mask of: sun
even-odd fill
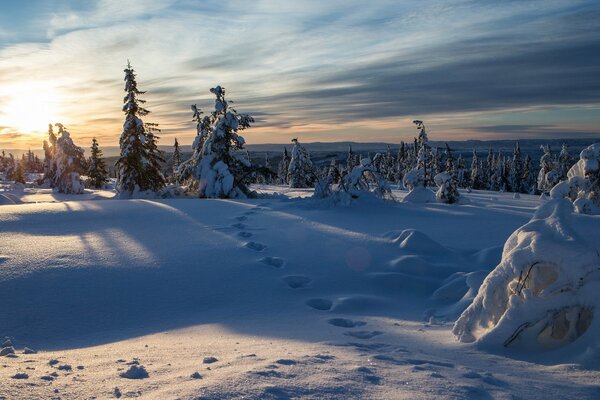
[[[19,133],[33,136],[37,136],[47,131],[48,124],[57,122],[59,115],[59,104],[61,100],[60,92],[51,82],[36,81],[16,84],[5,87],[2,94],[0,94],[0,99],[4,100],[4,105],[0,111],[0,126],[10,127]]]

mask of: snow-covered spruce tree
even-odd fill
[[[464,159],[461,153],[457,159],[456,176],[458,187],[465,188],[469,186],[467,177],[466,176],[466,168]]]
[[[251,116],[238,113],[235,109],[230,107],[226,97],[225,87],[217,86],[209,90],[215,95],[215,108],[209,117],[210,129],[202,147],[202,152],[196,160],[192,178],[197,181],[198,196],[202,198],[240,198],[253,197],[254,193],[247,187],[247,179],[251,169],[251,164],[239,151],[244,149],[245,139],[237,133],[248,128],[254,120]]]
[[[414,120],[413,123],[417,126],[418,137],[415,141],[415,145],[418,149],[417,158],[417,168],[422,171],[424,186],[431,185],[432,181],[431,176],[431,151],[428,142],[428,138],[424,123],[420,120]]]
[[[483,187],[481,171],[479,160],[475,149],[473,149],[473,153],[471,166],[470,177],[471,181],[470,183],[472,189],[482,189]]]
[[[346,163],[346,167],[347,171],[352,171],[353,168],[360,164],[360,161],[358,155],[353,152],[351,144],[347,145],[349,146]]]
[[[287,184],[289,183],[288,178],[288,172],[290,161],[290,157],[286,147],[284,147],[284,151],[283,152],[281,161],[279,162],[278,169],[278,179],[280,184]]]
[[[410,157],[408,152],[407,147],[403,141],[401,141],[397,156],[396,171],[395,182],[402,182],[403,177],[405,173],[410,169]]]
[[[436,149],[432,149],[431,158],[431,168],[430,166],[431,175],[434,176],[443,171],[444,170],[442,157],[442,153],[439,148],[434,148]]]
[[[87,172],[88,178],[88,182],[90,186],[98,189],[102,187],[108,180],[108,175],[105,163],[102,157],[102,150],[99,149],[97,139],[94,137],[92,141],[91,150],[91,154],[88,163],[88,168]]]
[[[523,186],[523,161],[522,161],[520,148],[518,142],[517,142],[514,149],[512,161],[510,163],[510,168],[508,180],[508,190],[517,193],[521,193],[524,191]]]
[[[445,152],[446,160],[445,167],[445,171],[452,177],[456,180],[457,178],[456,165],[452,151],[448,144],[446,142],[445,147],[446,147]]]
[[[542,193],[547,193],[553,187],[548,184],[547,178],[547,174],[555,169],[555,165],[554,158],[551,152],[549,145],[542,145],[541,148],[543,154],[540,160],[540,170],[538,174],[537,185],[537,189]]]
[[[525,158],[523,170],[523,182],[524,192],[530,194],[534,194],[536,189],[536,177],[533,164],[531,157],[528,154]]]
[[[73,143],[69,133],[61,123],[54,124],[58,129],[59,136],[57,140],[55,157],[53,161],[56,173],[55,174],[53,187],[56,187],[60,193],[75,194],[82,194],[84,191],[84,186],[79,175],[85,171],[85,165],[84,150]]]
[[[312,186],[314,182],[314,174],[313,167],[309,152],[299,143],[297,137],[291,140],[294,144],[292,151],[288,172],[288,176],[289,186],[292,188],[307,188]]]
[[[54,133],[52,124],[48,124],[48,133],[49,137],[48,141],[43,141],[44,157],[44,175],[41,183],[48,186],[53,187],[55,175],[56,173],[54,160],[56,152],[56,145],[57,139]]]
[[[586,148],[580,154],[580,160],[569,170],[567,175],[569,179],[558,183],[550,192],[550,197],[554,199],[567,198],[573,203],[577,212],[584,214],[589,214],[600,215],[600,143],[596,143]]]
[[[572,158],[568,151],[567,145],[563,143],[561,150],[558,157],[558,170],[560,174],[560,179],[563,180],[568,179],[567,175],[569,170],[573,164]]]
[[[212,127],[212,115],[202,116],[203,113],[195,104],[190,106],[193,113],[193,120],[196,124],[196,129],[197,133],[192,145],[192,156],[187,160],[182,162],[179,168],[176,172],[175,178],[177,183],[182,183],[187,192],[197,192],[198,188],[198,181],[194,176],[194,172],[200,164],[201,162],[204,143],[210,134]]]
[[[174,178],[175,178],[174,181],[177,181],[177,178],[178,172],[182,162],[182,157],[179,144],[177,138],[175,138],[173,148],[173,153],[171,158],[172,164],[172,170]]]
[[[16,161],[16,165],[15,166],[13,174],[12,172],[11,180],[15,183],[25,184],[26,183],[25,179],[23,163],[22,161]]]
[[[449,204],[458,203],[460,195],[457,188],[456,179],[448,172],[445,171],[438,174],[433,178],[438,188],[436,195],[437,198],[440,202]]]
[[[125,120],[120,138],[120,156],[116,163],[117,177],[116,189],[121,197],[129,197],[138,192],[151,191],[155,192],[165,187],[165,180],[160,170],[160,163],[164,161],[156,145],[157,138],[154,133],[157,129],[155,124],[144,123],[140,117],[146,115],[150,112],[141,106],[145,101],[138,97],[146,92],[138,90],[135,72],[128,61],[125,71],[125,91],[124,104],[122,109],[125,114]]]
[[[495,167],[495,157],[493,151],[491,147],[489,147],[487,157],[484,164],[484,168],[482,174],[482,183],[484,188],[491,191],[492,182],[491,182]]]

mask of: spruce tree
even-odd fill
[[[568,179],[567,174],[573,163],[572,158],[568,152],[567,145],[563,143],[562,146],[561,151],[558,158],[558,163],[560,175],[560,179],[563,180]]]
[[[125,114],[125,120],[120,138],[120,156],[116,164],[117,170],[117,189],[122,196],[130,196],[139,191],[157,191],[164,187],[165,180],[160,170],[160,163],[165,161],[157,147],[157,137],[154,132],[158,131],[156,124],[144,123],[140,117],[147,115],[149,111],[141,106],[146,102],[138,97],[146,93],[138,89],[135,72],[128,61],[125,71],[125,91],[124,104],[122,109]]]
[[[22,161],[16,161],[16,165],[12,174],[12,181],[15,183],[25,184],[24,168],[23,163]]]
[[[174,148],[172,158],[172,168],[173,174],[176,178],[177,175],[182,162],[182,158],[179,144],[177,138],[175,138],[174,143]]]
[[[288,171],[288,180],[291,188],[307,188],[313,185],[315,178],[315,174],[309,152],[300,144],[297,138],[291,139],[294,144],[292,151],[290,163]]]
[[[455,161],[453,156],[452,151],[448,144],[447,143],[445,144],[446,150],[445,149],[446,161],[445,170],[453,179],[457,180],[457,174]],[[458,184],[458,181],[455,183]]]
[[[431,157],[430,150],[428,143],[428,138],[425,127],[423,121],[419,120],[415,120],[412,122],[416,125],[418,134],[418,138],[415,139],[415,144],[418,148],[417,159],[417,168],[421,170],[424,182],[424,186],[431,185],[432,181],[430,166],[430,161]]]
[[[525,158],[523,172],[523,187],[525,192],[530,194],[534,194],[536,189],[536,177],[533,164],[531,157],[528,154]]]
[[[97,189],[101,188],[108,180],[108,175],[105,162],[102,157],[102,150],[98,147],[98,143],[95,136],[92,141],[91,150],[91,154],[88,163],[88,170],[89,184],[93,187]]]
[[[289,183],[288,178],[288,172],[290,160],[290,157],[286,147],[284,147],[283,156],[282,154],[282,159],[279,163],[278,168],[278,175],[279,183],[283,184],[287,184]]]
[[[484,188],[491,190],[492,185],[493,187],[492,181],[492,177],[494,173],[495,163],[495,157],[493,151],[491,147],[489,147],[482,179]]]
[[[513,158],[510,164],[510,169],[508,181],[509,190],[516,193],[520,193],[523,192],[523,160],[522,162],[520,147],[517,141],[513,153]]]
[[[537,184],[537,188],[540,192],[545,193],[549,192],[552,187],[548,183],[546,175],[550,172],[555,169],[554,158],[549,145],[542,145],[541,148],[543,154],[540,160],[540,170],[538,174]]]
[[[55,165],[53,161],[55,157],[56,151],[56,145],[57,139],[54,133],[52,124],[48,124],[48,133],[49,137],[48,141],[43,141],[44,157],[44,169],[43,171],[44,175],[42,179],[43,182],[51,187],[54,187],[55,173],[56,175]]]
[[[348,154],[347,156],[346,167],[347,171],[350,171],[359,164],[359,160],[357,155],[353,152],[351,144],[349,144]]]
[[[55,124],[59,131],[59,136],[56,142],[56,153],[53,162],[56,173],[55,174],[53,187],[56,187],[60,193],[75,194],[81,194],[85,191],[80,176],[85,170],[85,164],[84,149],[75,145],[72,140],[69,133],[60,122]]]
[[[209,90],[215,95],[215,109],[207,120],[209,129],[208,134],[203,143],[201,153],[195,161],[193,177],[198,183],[198,196],[202,198],[240,198],[251,197],[255,195],[247,186],[251,168],[250,161],[238,152],[244,149],[245,139],[237,133],[248,128],[254,120],[251,116],[238,113],[234,108],[230,107],[226,97],[225,87],[217,86]]]
[[[481,170],[478,157],[475,149],[473,149],[473,154],[472,159],[470,176],[471,182],[471,189],[482,189]]]

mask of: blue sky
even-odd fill
[[[256,115],[257,124],[245,134],[248,143],[285,143],[297,135],[305,142],[350,140],[399,142],[413,138],[412,119],[425,119],[432,139],[444,140],[517,138],[600,137],[600,2],[596,1],[312,1],[129,1],[104,0],[95,2],[33,0],[0,3],[0,147],[23,147],[40,142],[48,122],[62,121],[83,145],[95,135],[103,145],[116,145],[120,134],[123,67],[129,58],[138,74],[138,84],[146,92],[147,107],[153,112],[146,119],[161,124],[164,145],[176,138],[190,144],[196,131],[191,120],[190,103],[209,110],[212,104],[208,89],[217,84],[224,85],[239,110]]]

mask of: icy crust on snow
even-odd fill
[[[600,217],[574,214],[572,203],[565,199],[555,199],[541,206],[530,222],[513,233],[505,244],[500,264],[486,278],[473,302],[462,314],[454,325],[453,332],[461,342],[477,342],[485,346],[517,348],[533,352],[547,351],[564,347],[564,354],[585,363],[595,358],[598,365],[600,325],[598,314],[600,283],[600,234]]]

